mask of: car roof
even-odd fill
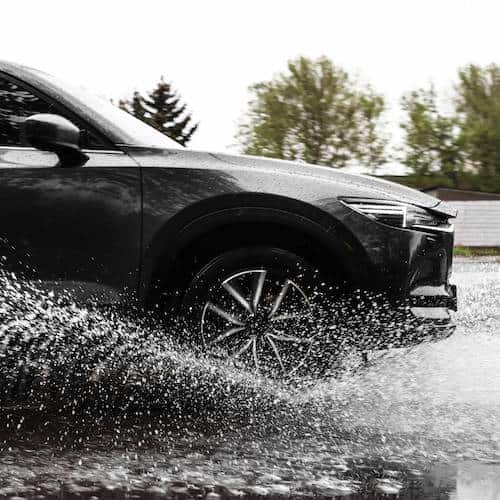
[[[36,75],[43,75],[44,72],[35,68],[24,65],[10,61],[0,59],[0,71],[1,71],[26,82],[27,83],[31,83],[31,80],[36,79]]]
[[[15,72],[19,71],[21,73],[28,70],[34,70],[34,68],[30,68],[26,66],[10,61],[0,59],[0,70],[4,71]]]

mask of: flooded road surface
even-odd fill
[[[500,263],[463,263],[456,263],[453,280],[459,287],[458,330],[453,336],[442,342],[389,353],[370,362],[369,366],[338,378],[293,387],[252,376],[169,344],[164,338],[124,319],[108,317],[62,304],[50,297],[20,288],[13,277],[2,278],[0,368],[3,378],[0,447],[0,497],[47,498],[163,498],[216,500],[234,498],[318,498],[500,499]]]

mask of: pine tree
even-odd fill
[[[166,82],[162,76],[160,81],[154,89],[145,96],[141,95],[139,92],[135,92],[131,100],[121,100],[118,106],[156,129],[162,133],[183,145],[187,144],[198,127],[198,124],[192,124],[192,116],[187,110],[186,104],[181,103],[180,97],[176,91],[172,89],[171,83]]]

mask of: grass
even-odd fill
[[[457,256],[468,257],[491,256],[500,256],[500,246],[490,247],[478,247],[458,246],[454,247],[454,255]]]

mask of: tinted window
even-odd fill
[[[22,138],[21,129],[21,123],[29,116],[39,113],[52,113],[64,116],[63,113],[47,100],[41,98],[35,95],[30,91],[18,84],[0,76],[0,146],[28,146]],[[71,116],[65,116],[82,130],[81,146],[84,148],[97,149],[105,148],[109,146],[92,132],[85,130],[85,126],[76,122]]]
[[[25,118],[37,113],[51,113],[51,106],[17,84],[0,77],[0,146],[13,146],[24,145],[20,133],[20,125]]]

